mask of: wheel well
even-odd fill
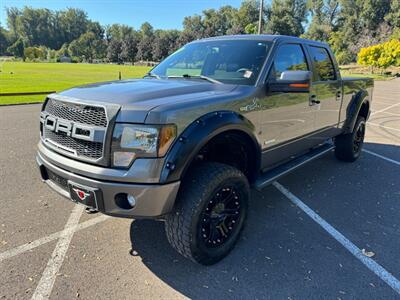
[[[358,115],[364,117],[366,121],[367,120],[369,112],[369,104],[366,100],[365,103],[364,101],[361,107]]]
[[[246,133],[238,130],[230,130],[219,134],[206,143],[197,154],[194,160],[189,167],[189,169],[195,165],[205,161],[220,162],[235,167],[244,173],[250,182],[254,182],[257,175],[258,155],[259,155],[254,142]]]

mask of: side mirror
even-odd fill
[[[268,90],[271,92],[291,92],[306,93],[310,91],[311,73],[310,71],[283,71],[279,79],[273,79],[268,81]]]

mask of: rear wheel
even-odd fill
[[[234,246],[238,239],[246,218],[249,193],[249,184],[244,174],[235,168],[223,164],[210,162],[202,164],[194,169],[190,177],[183,182],[174,212],[167,216],[165,226],[167,237],[172,247],[184,256],[196,262],[206,265],[214,264],[226,256]]]
[[[351,162],[355,161],[359,157],[361,153],[365,135],[366,122],[364,117],[359,116],[356,122],[353,132],[346,134],[341,135],[335,138],[335,154],[338,159],[344,161]]]

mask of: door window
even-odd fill
[[[336,78],[336,74],[334,66],[332,61],[327,50],[324,48],[311,46],[310,49],[311,55],[315,68],[315,81],[324,81],[335,80]]]
[[[305,71],[309,70],[307,65],[306,58],[303,51],[301,46],[297,44],[287,44],[280,47],[279,48],[275,57],[273,65],[271,77],[274,79],[278,80],[281,78],[281,74],[285,71],[301,70]]]

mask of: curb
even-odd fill
[[[14,106],[28,105],[37,104],[42,104],[43,102],[43,101],[41,102],[34,102],[18,103],[2,104],[0,102],[0,109],[1,107]]]

